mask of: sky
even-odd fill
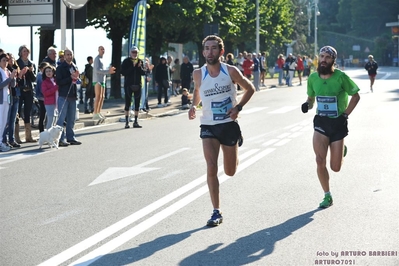
[[[102,29],[96,29],[93,27],[87,27],[84,29],[74,29],[74,49],[75,59],[79,70],[84,71],[84,66],[87,62],[87,56],[92,56],[93,58],[98,55],[98,46],[102,45],[105,49],[105,53],[103,57],[104,66],[108,66],[111,62],[112,46],[111,40],[106,37],[106,32]],[[6,17],[0,17],[0,48],[14,55],[17,60],[18,56],[18,48],[24,44],[31,48],[30,27],[8,27]],[[33,27],[33,62],[37,65],[39,54],[39,35],[34,33],[37,32],[39,27]],[[61,49],[61,31],[56,29],[54,38],[55,44],[58,47],[57,50]],[[72,43],[71,30],[66,30],[66,46],[72,50]]]

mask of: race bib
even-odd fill
[[[230,117],[227,113],[226,115],[227,110],[231,109],[232,107],[232,102],[230,96],[222,101],[218,102],[211,102],[211,108],[213,115],[213,120],[217,121],[222,120],[223,120]]]
[[[318,96],[316,97],[317,101],[317,114],[321,116],[333,117],[337,117],[338,116],[338,112],[337,97],[335,96]]]

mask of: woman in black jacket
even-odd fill
[[[33,84],[36,80],[35,68],[33,63],[28,58],[30,52],[29,48],[25,45],[19,46],[19,59],[16,61],[21,70],[25,68],[27,73],[20,79],[18,79],[18,86],[20,89],[21,96],[20,94],[19,108],[18,111],[19,117],[21,117],[21,113],[22,103],[24,106],[24,116],[25,136],[26,142],[37,142],[32,138],[31,131],[30,116],[32,108],[33,102],[33,94],[34,96],[33,88]]]

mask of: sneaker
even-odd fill
[[[71,145],[79,145],[83,144],[79,141],[75,139],[73,140],[69,140],[71,141],[67,140],[67,142]]]
[[[133,124],[133,128],[141,128],[143,127],[139,125],[138,122],[134,122]]]
[[[130,128],[129,124],[125,124],[125,129],[126,129]]]
[[[371,86],[370,90],[373,94],[373,88]]]
[[[106,119],[106,117],[100,113],[98,114],[100,118],[101,119],[103,120]]]
[[[164,105],[169,106],[172,104],[170,101],[169,101]]]
[[[95,120],[100,120],[101,118],[99,114],[97,113],[98,114],[94,114],[92,119]]]
[[[164,107],[164,105],[162,104],[158,104],[157,107],[160,108]]]
[[[323,200],[319,205],[319,208],[327,208],[333,205],[333,200],[331,196],[332,195],[326,195]]]
[[[21,145],[14,141],[14,142],[9,143],[9,145],[13,147],[14,148],[20,148],[21,146]]]
[[[241,147],[243,143],[243,136],[241,136],[238,140],[238,146]]]
[[[90,114],[91,112],[89,110],[85,110],[84,114]]]
[[[64,141],[59,141],[59,147],[65,147],[69,146],[69,143]]]
[[[345,157],[347,153],[347,147],[348,146],[344,145],[344,150],[343,157]]]
[[[221,214],[218,210],[214,210],[211,217],[207,222],[207,226],[212,226],[210,227],[217,226],[223,222],[223,218]]]
[[[1,151],[4,152],[10,151],[11,148],[7,145],[5,143],[1,143],[0,148]]]

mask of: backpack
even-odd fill
[[[284,67],[283,65],[283,70],[284,70],[288,71],[289,69],[290,63],[289,62],[285,62]]]
[[[86,77],[85,72],[83,72],[80,74],[80,78],[82,83],[81,83],[83,88],[85,88],[89,83],[89,79]]]

